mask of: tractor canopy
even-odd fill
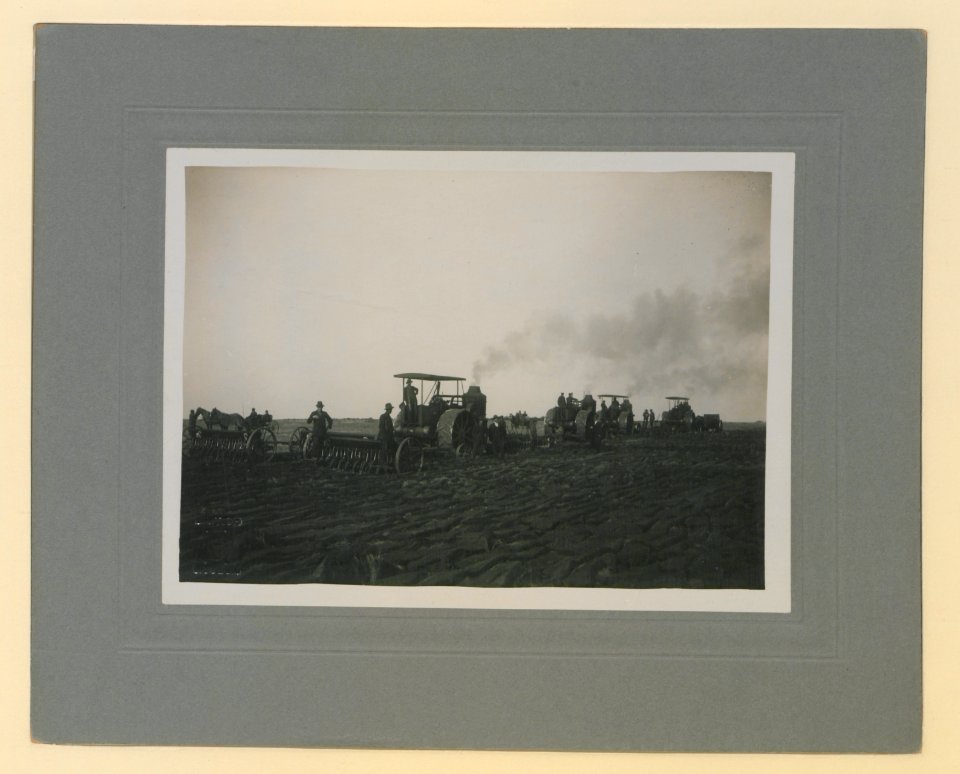
[[[467,380],[463,377],[414,372],[395,373],[394,377],[405,381],[420,383],[418,389],[414,390],[412,395],[408,395],[406,386],[403,395],[406,405],[411,408],[415,405],[428,405],[432,404],[439,407],[461,407],[463,403],[463,384]],[[451,391],[444,392],[443,387],[444,383],[453,383],[454,387]],[[434,383],[428,389],[424,389],[425,384]]]

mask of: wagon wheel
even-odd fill
[[[308,428],[302,426],[296,428],[291,434],[288,446],[291,457],[295,459],[301,459],[306,456],[307,444],[310,437],[310,432]]]
[[[277,447],[277,441],[273,431],[266,427],[262,427],[253,431],[249,437],[246,444],[247,455],[249,460],[254,463],[270,462],[275,456]]]
[[[395,454],[394,462],[396,471],[400,475],[404,475],[420,471],[423,465],[424,453],[423,448],[415,439],[409,438],[405,438],[400,444]]]

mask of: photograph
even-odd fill
[[[319,150],[174,148],[167,151],[166,279],[164,369],[164,601],[168,603],[790,611],[790,436],[793,155],[786,153],[683,153]]]

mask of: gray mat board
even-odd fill
[[[924,38],[909,31],[356,30],[168,28],[52,25],[37,30],[33,426],[33,734],[45,742],[587,749],[906,751],[920,740],[920,324]],[[159,606],[159,404],[157,312],[162,310],[162,153],[164,145],[188,137],[208,145],[509,148],[798,149],[794,409],[796,609],[790,616],[539,614],[444,611],[217,610],[213,616]]]

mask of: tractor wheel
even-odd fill
[[[477,420],[470,412],[464,409],[450,409],[443,413],[437,423],[437,437],[438,445],[442,448],[454,449],[463,444],[476,450],[482,442],[481,429]]]

